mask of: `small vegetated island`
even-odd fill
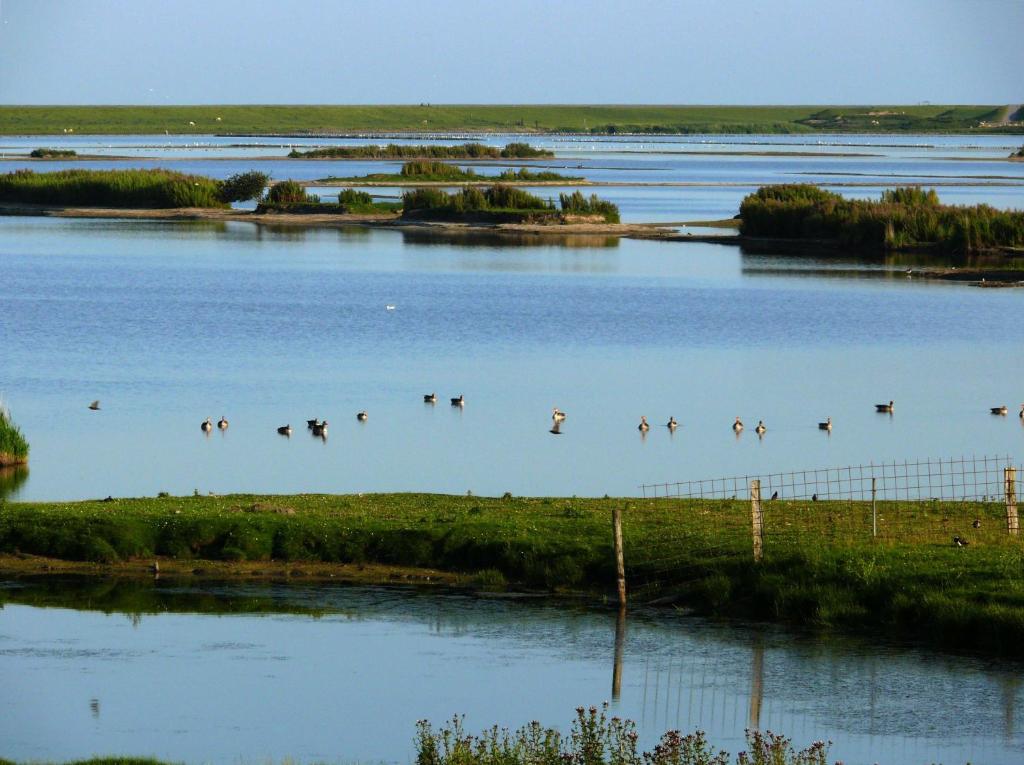
[[[1012,153],[1009,157],[1012,160],[1024,160],[1024,145],[1022,145],[1017,151]]]
[[[38,148],[31,151],[29,156],[38,159],[60,159],[75,158],[78,156],[76,150],[70,150],[47,148]]]
[[[259,200],[254,214],[333,215],[362,216],[368,223],[383,218],[432,222],[564,224],[569,223],[620,223],[618,207],[593,195],[588,198],[578,191],[559,195],[559,204],[499,183],[484,189],[468,186],[453,194],[427,187],[405,193],[401,202],[379,201],[367,193],[353,189],[341,190],[337,202],[323,202],[298,182],[290,179],[269,186],[268,175],[255,171],[238,174],[223,180],[162,170],[68,170],[42,174],[24,169],[0,176],[0,203],[60,208],[171,209],[228,210],[235,201]],[[252,213],[228,211],[241,217]]]
[[[0,404],[0,468],[24,464],[28,462],[29,445],[18,426],[14,423],[9,412],[6,407]]]
[[[620,215],[617,206],[594,195],[586,197],[580,191],[560,194],[558,208],[552,200],[546,200],[519,189],[501,185],[496,185],[485,189],[466,187],[454,193],[432,188],[419,188],[403,194],[403,217],[410,219],[465,222],[553,224],[576,223],[620,223]]]
[[[513,142],[500,149],[479,143],[467,143],[456,145],[406,145],[390,144],[383,146],[377,145],[324,147],[305,151],[293,150],[288,154],[289,158],[318,159],[359,159],[382,160],[409,159],[464,159],[483,160],[552,158],[555,154],[549,150],[536,148],[527,143]]]
[[[793,184],[767,186],[744,198],[740,206],[741,234],[746,237],[813,241],[828,247],[882,251],[921,251],[939,254],[1007,253],[1024,246],[1024,212],[999,210],[988,205],[963,206],[942,204],[935,191],[909,187],[886,190],[879,201],[850,199],[812,185]]]
[[[321,179],[320,183],[344,183],[360,185],[410,185],[420,183],[467,183],[482,184],[498,182],[508,184],[565,183],[585,183],[584,178],[576,176],[566,176],[548,171],[535,171],[528,168],[504,171],[496,176],[479,175],[471,168],[465,168],[435,160],[414,160],[403,163],[399,173],[378,173],[362,176],[340,177],[330,177]]]

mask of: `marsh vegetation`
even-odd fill
[[[479,143],[467,143],[455,145],[403,145],[399,144],[325,147],[303,151],[294,149],[287,155],[291,158],[320,159],[447,159],[520,159],[549,158],[554,156],[553,151],[536,148],[525,142],[511,142],[501,149]]]
[[[843,247],[885,250],[924,248],[943,253],[969,253],[1024,245],[1024,212],[999,210],[988,205],[960,206],[941,204],[936,191],[910,187],[886,190],[879,201],[850,199],[809,184],[787,184],[763,187],[743,200],[740,207],[741,233],[748,236],[832,241]]]

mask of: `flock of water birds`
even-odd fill
[[[328,429],[328,420],[307,419],[307,429],[315,436],[326,440]],[[566,413],[555,406],[552,411],[552,426],[549,432],[555,435],[561,435],[561,425],[567,417]],[[887,403],[875,404],[875,412],[893,414],[895,410],[894,400]],[[211,433],[215,427],[211,417],[207,417],[200,425],[201,431],[206,434]],[[1005,405],[990,407],[990,414],[1000,416],[1007,416],[1010,409]],[[461,394],[450,399],[450,406],[460,408],[465,407],[465,396]],[[746,426],[738,415],[732,425],[732,429],[737,435],[744,430]],[[828,417],[825,421],[818,423],[818,430],[831,432],[833,427],[832,418]],[[277,433],[283,436],[290,437],[293,433],[291,424],[277,427]],[[423,394],[423,403],[434,405],[439,401],[436,393]],[[641,416],[638,430],[643,434],[649,431],[651,427],[645,416]],[[754,430],[760,438],[768,431],[763,420],[759,420]],[[665,426],[670,431],[675,431],[681,424],[671,415]],[[229,426],[229,422],[223,415],[216,424],[216,428],[224,432]],[[356,413],[357,421],[364,423],[370,418],[365,409]],[[91,403],[88,408],[95,411],[100,409],[100,403],[97,399]],[[1018,416],[1024,423],[1024,403],[1021,403]]]
[[[307,423],[307,429],[315,436],[326,439],[328,428],[328,420],[310,419]],[[553,407],[551,416],[552,426],[549,432],[555,435],[561,435],[561,425],[567,417],[566,413],[557,407]],[[895,410],[894,400],[887,403],[875,404],[876,413],[894,414]],[[209,434],[215,428],[211,417],[207,417],[200,425],[202,432]],[[1006,416],[1009,410],[1006,405],[990,407],[991,415]],[[831,432],[833,428],[832,417],[816,424],[819,430]],[[638,429],[642,434],[647,432],[652,428],[645,415],[641,416]],[[744,430],[746,426],[738,415],[732,425],[732,429],[737,435]],[[465,406],[465,397],[461,394],[450,399],[451,406],[461,408]],[[288,438],[293,434],[291,424],[277,427],[277,433]],[[759,420],[753,431],[760,437],[768,431],[763,420]],[[424,403],[433,405],[438,402],[437,393],[423,394]],[[664,426],[673,431],[681,425],[672,415]],[[370,416],[364,409],[355,414],[358,422],[366,422]],[[226,430],[229,426],[228,420],[222,416],[215,426],[220,430]],[[1024,422],[1024,404],[1021,404],[1018,416]],[[99,401],[90,404],[90,409],[99,409]]]

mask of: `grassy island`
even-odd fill
[[[12,420],[9,412],[6,407],[0,404],[0,468],[16,465],[22,465],[28,461],[29,445],[18,427]]]
[[[361,159],[384,160],[407,159],[467,159],[482,160],[551,158],[555,154],[549,150],[535,148],[525,142],[513,142],[500,149],[477,143],[466,143],[452,146],[444,145],[407,145],[389,144],[385,146],[375,145],[326,147],[303,151],[293,150],[288,154],[289,158],[320,159]]]
[[[29,157],[40,159],[54,159],[73,158],[78,156],[76,150],[68,150],[48,148],[38,148],[31,151]]]
[[[206,177],[159,169],[103,170],[68,170],[49,173],[38,173],[24,169],[0,176],[0,202],[41,205],[131,208],[227,208],[231,202],[252,198],[261,193],[267,182],[267,176],[259,172],[243,173],[222,181]]]
[[[403,217],[441,221],[487,222],[496,223],[542,223],[591,222],[620,223],[620,218],[617,206],[594,195],[588,198],[578,191],[571,194],[560,194],[559,208],[550,200],[545,200],[522,190],[498,184],[488,188],[466,187],[455,193],[448,193],[440,189],[426,188],[416,189],[403,194]]]
[[[290,180],[275,184],[257,206],[256,213],[320,214],[358,214],[363,215],[394,214],[400,211],[402,207],[401,203],[375,201],[369,193],[352,189],[346,189],[339,192],[337,203],[322,202],[319,196],[307,193],[302,184]]]
[[[765,186],[743,199],[740,207],[741,233],[745,236],[818,241],[843,247],[877,250],[921,250],[953,254],[991,251],[1024,246],[1024,212],[999,210],[987,205],[964,206],[942,205],[934,190],[927,191],[915,187],[897,188],[884,191],[880,201],[855,200],[806,184]]]
[[[636,602],[655,593],[705,613],[794,623],[816,628],[913,638],[938,646],[1021,656],[1024,628],[1024,551],[1019,538],[1008,536],[1003,503],[886,501],[878,503],[879,537],[872,539],[870,503],[773,501],[763,563],[752,562],[750,503],[742,500],[621,499],[486,497],[412,494],[361,495],[233,496],[166,497],[61,503],[7,502],[0,514],[0,571],[28,573],[61,570],[57,565],[25,556],[97,562],[107,567],[96,572],[144,574],[155,556],[161,556],[161,574],[192,576],[219,565],[217,576],[259,576],[279,561],[287,562],[281,576],[310,576],[318,565],[343,567],[376,564],[430,569],[434,579],[472,586],[588,591],[600,596],[615,591],[610,517],[613,507],[623,508],[627,576]],[[970,547],[951,546],[952,533],[963,535]]]
[[[517,170],[507,170],[496,176],[480,176],[471,168],[464,168],[443,162],[430,160],[413,160],[403,164],[398,174],[376,173],[363,176],[345,177],[331,177],[320,180],[326,183],[333,182],[382,185],[407,185],[415,183],[489,183],[495,182],[523,184],[528,183],[578,182],[584,181],[581,177],[570,177],[547,171],[536,171],[525,168]]]

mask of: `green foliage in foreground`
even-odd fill
[[[968,253],[999,248],[1024,246],[1024,212],[999,210],[987,205],[964,206],[942,205],[934,191],[906,188],[885,191],[880,201],[847,199],[838,194],[805,184],[767,186],[744,198],[740,207],[741,231],[744,235],[801,239],[824,239],[837,241],[844,246],[880,250],[894,250],[925,247],[944,253]]]
[[[70,158],[78,156],[76,150],[68,150],[48,148],[38,148],[31,151],[29,156],[33,158]]]
[[[753,564],[749,501],[510,498],[409,494],[354,495],[175,497],[67,503],[8,503],[0,514],[0,551],[99,562],[158,556],[229,561],[287,560],[406,565],[476,575],[487,570],[492,580],[535,589],[611,591],[614,583],[610,523],[611,508],[626,506],[624,532],[628,579],[636,598],[672,596],[703,613],[781,621],[821,628],[911,637],[940,646],[1020,655],[1024,637],[1024,542],[1007,534],[1001,503],[879,502],[879,539],[872,539],[870,503],[775,501],[765,511],[765,562]],[[970,547],[956,548],[949,542],[954,532],[970,540]]]
[[[374,145],[326,147],[304,151],[293,150],[287,155],[291,158],[379,159],[489,159],[512,158],[536,158],[553,157],[554,153],[549,150],[535,148],[525,142],[508,143],[503,149],[478,143],[467,143],[456,145],[409,145],[389,144],[385,146]]]
[[[29,453],[29,446],[20,429],[13,421],[6,407],[0,404],[0,467],[11,464],[18,464],[26,461]]]
[[[315,134],[361,132],[434,132],[438,131],[616,133],[738,133],[851,132],[866,133],[983,131],[988,132],[1022,132],[1020,127],[980,128],[981,123],[996,121],[1005,105],[916,105],[800,106],[554,105],[280,105],[138,106],[0,106],[0,133],[11,135],[62,134],[67,130],[79,134],[278,134]]]
[[[738,754],[734,761],[726,751],[715,752],[701,730],[683,737],[679,731],[667,731],[650,753],[638,750],[638,737],[634,721],[607,716],[607,704],[600,708],[578,708],[568,737],[535,721],[513,732],[495,726],[477,735],[465,733],[461,717],[455,717],[437,732],[427,720],[417,722],[416,747],[416,765],[729,765],[734,762],[738,765],[827,765],[828,746],[819,740],[800,752],[795,751],[789,738],[770,732],[747,731],[747,750]]]
[[[517,188],[497,184],[485,189],[466,187],[455,193],[449,193],[439,189],[422,188],[403,193],[404,214],[421,217],[432,216],[451,218],[489,216],[505,219],[540,220],[559,220],[568,215],[599,215],[607,222],[619,222],[618,208],[612,203],[600,199],[595,195],[588,200],[579,192],[560,195],[561,213],[555,208],[554,203]]]
[[[29,170],[20,170],[0,176],[0,202],[48,205],[73,205],[99,207],[105,206],[123,208],[176,208],[189,207],[212,208],[226,207],[227,203],[222,197],[222,185],[220,181],[202,176],[185,174],[162,169],[86,170],[82,169],[40,173]]]

